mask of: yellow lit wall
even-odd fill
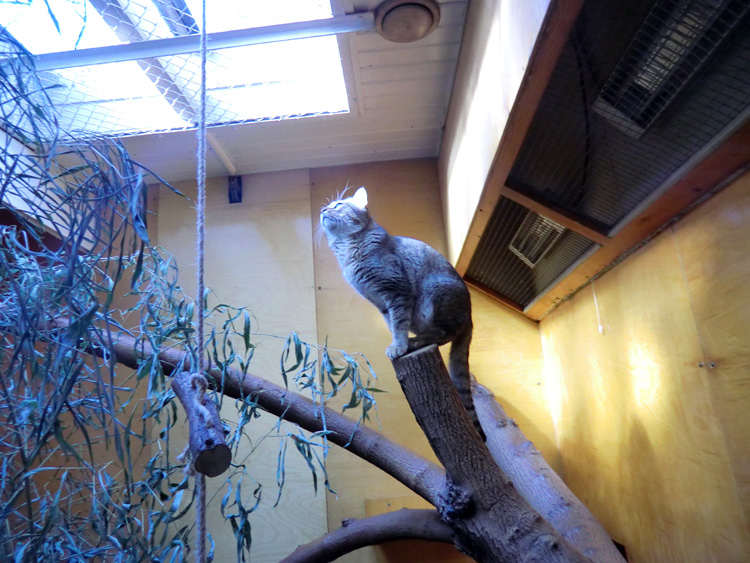
[[[616,539],[625,545],[632,562],[736,562],[750,560],[750,449],[750,259],[750,175],[745,176],[564,304],[540,323],[550,404],[567,483]]]

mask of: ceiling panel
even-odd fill
[[[437,156],[461,40],[467,0],[440,2],[441,18],[439,27],[426,38],[408,45],[388,42],[373,31],[338,37],[350,104],[350,113],[279,121],[211,127],[212,144],[227,155],[237,174],[384,160]],[[132,157],[170,182],[195,178],[195,143],[193,130],[127,137],[123,140]],[[379,1],[335,3],[335,14],[365,11],[376,8]],[[214,148],[209,148],[207,170],[210,177],[232,173],[221,161]]]

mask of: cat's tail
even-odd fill
[[[480,424],[478,418],[474,405],[471,390],[471,374],[469,368],[469,349],[472,338],[473,329],[471,324],[465,332],[452,341],[449,357],[449,373],[454,386],[458,392],[460,399],[476,429],[479,433],[484,442],[486,437]]]

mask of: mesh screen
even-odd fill
[[[501,198],[493,213],[466,272],[467,276],[503,295],[523,308],[527,306],[583,255],[597,246],[586,238],[566,229],[559,230],[555,223],[506,198]],[[543,253],[536,250],[536,260],[530,259],[534,252],[523,255],[515,250],[519,248],[543,249]],[[527,244],[517,244],[522,238]]]
[[[53,103],[61,129],[75,136],[140,134],[194,127],[199,118],[201,55],[193,53],[39,72],[39,79]],[[336,37],[330,36],[210,51],[207,62],[207,125],[214,125],[272,120],[347,112],[349,107]],[[201,11],[199,2],[191,0],[49,0],[49,10],[39,1],[0,6],[0,31],[14,39],[34,54],[109,46],[199,33]],[[229,4],[208,2],[208,33],[330,17],[330,5],[326,2],[303,0],[248,1]]]
[[[750,100],[750,5],[747,1],[709,0],[670,0],[623,2],[587,1],[567,43],[507,181],[509,186],[538,200],[559,206],[571,215],[604,232],[609,232],[685,163],[724,130],[746,118]]]

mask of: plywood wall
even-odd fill
[[[546,375],[566,481],[618,541],[624,544],[633,562],[737,562],[750,560],[749,502],[750,464],[747,445],[750,441],[750,354],[750,176],[744,177],[563,305],[541,323]]]
[[[243,176],[244,194],[242,203],[228,204],[226,178],[211,179],[207,186],[205,282],[222,302],[249,307],[257,321],[253,328],[260,333],[284,335],[295,329],[304,340],[316,341],[316,325],[309,187],[307,170]],[[251,507],[255,480],[264,486],[261,505],[251,518],[253,538],[252,556],[255,562],[277,562],[298,546],[326,532],[325,498],[320,492],[315,496],[311,477],[304,460],[291,448],[286,464],[286,488],[278,507],[272,508],[277,496],[276,472],[280,438],[261,439],[277,421],[268,414],[250,423],[250,438],[241,449],[239,459],[248,454],[253,447],[258,448],[248,462],[249,477],[245,478],[243,492]],[[183,183],[177,186],[191,201],[162,190],[158,220],[159,243],[175,255],[180,268],[180,278],[187,293],[193,296],[195,286],[194,183]],[[220,516],[219,503],[226,490],[222,477],[209,480],[208,499],[216,494],[208,510],[210,532],[216,542],[215,561],[236,561],[235,540],[231,528]],[[270,336],[260,336],[255,339],[259,347],[250,368],[253,373],[262,374],[277,383],[281,382],[278,368],[282,342]],[[181,425],[171,435],[174,442],[187,441],[187,428]],[[231,421],[237,412],[230,403],[222,409],[222,416]]]
[[[554,466],[558,463],[554,433],[542,382],[542,354],[537,324],[515,314],[480,294],[473,292],[475,335],[471,353],[472,370],[481,382],[493,388],[499,398]],[[324,242],[315,248],[315,267],[319,341],[328,340],[330,346],[366,353],[380,377],[377,386],[387,392],[378,396],[380,422],[386,435],[428,457],[434,457],[405,400],[384,351],[390,341],[390,335],[379,312],[350,288],[343,279],[333,255]],[[367,187],[371,213],[377,222],[393,234],[414,237],[429,243],[441,252],[446,253],[436,166],[434,160],[415,160],[320,169],[311,171],[313,208],[315,215],[321,205],[347,185]],[[343,518],[366,516],[366,505],[374,506],[377,499],[394,506],[407,505],[412,493],[396,481],[342,450],[336,450],[329,455],[328,472],[338,496],[329,495],[328,518],[331,529],[338,527]],[[394,550],[375,548],[360,551],[341,560],[361,563],[376,561],[404,561],[394,557]],[[410,550],[407,561],[434,561],[453,560],[445,552]],[[412,559],[421,552],[422,559]]]

